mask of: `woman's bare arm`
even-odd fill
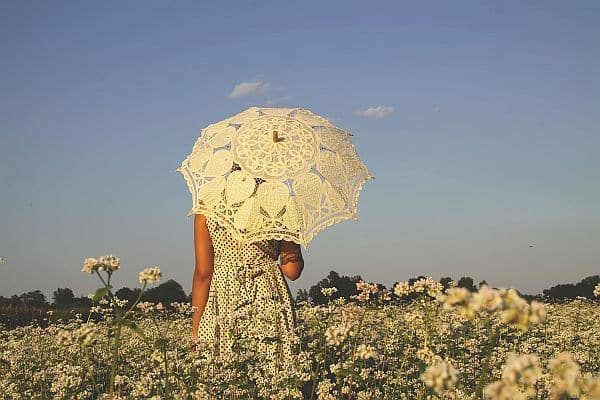
[[[192,338],[196,339],[200,319],[207,303],[213,271],[214,252],[212,242],[207,228],[205,215],[196,214],[194,221],[194,237],[195,259],[195,267],[193,276],[192,293],[192,305],[199,307],[192,315]]]
[[[302,255],[301,249],[299,244],[292,242],[282,240],[280,248],[280,262],[282,271],[286,277],[287,277],[291,280],[296,280],[300,276],[304,266],[304,261]]]

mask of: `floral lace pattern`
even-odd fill
[[[247,243],[268,239],[285,240],[301,244],[305,247],[319,231],[335,223],[348,219],[357,220],[357,202],[362,187],[367,180],[374,178],[360,159],[351,140],[351,134],[333,125],[328,120],[302,108],[263,108],[253,107],[203,129],[192,150],[177,170],[182,173],[191,192],[193,206],[188,215],[197,214],[211,215],[231,232],[240,242]]]

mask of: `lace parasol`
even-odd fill
[[[358,220],[357,211],[358,198],[363,185],[368,180],[374,178],[360,159],[351,140],[352,134],[334,126],[330,121],[303,108],[252,108],[204,128],[189,154],[176,171],[182,173],[192,195],[193,206],[187,215],[198,214],[210,215],[230,231],[242,244],[267,239],[286,240],[301,244],[307,249],[309,243],[319,231],[338,222],[348,219]]]

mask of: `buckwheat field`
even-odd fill
[[[239,314],[227,316],[238,328],[234,331],[236,356],[230,360],[212,356],[206,346],[194,347],[190,337],[192,308],[190,304],[174,303],[169,308],[160,303],[136,302],[130,304],[112,295],[111,278],[121,265],[115,256],[105,256],[98,259],[85,259],[83,271],[97,276],[104,284],[91,297],[95,302],[90,314],[67,322],[57,321],[44,328],[29,326],[9,330],[0,327],[0,398],[8,399],[361,399],[600,399],[600,302],[583,298],[563,303],[527,302],[512,289],[493,289],[484,285],[475,293],[453,285],[446,289],[432,278],[397,284],[391,291],[381,290],[374,284],[360,282],[356,285],[360,294],[350,301],[336,299],[323,306],[302,302],[297,304],[298,329],[295,336],[290,338],[296,346],[297,356],[293,364],[283,365],[275,376],[270,375],[257,349],[259,341],[278,340],[252,329],[251,319],[269,317],[254,315],[250,307],[241,307]],[[160,269],[155,267],[140,272],[141,290],[161,279]],[[335,298],[336,287],[322,289],[325,296]],[[600,284],[593,293],[600,298]]]

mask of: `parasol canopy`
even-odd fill
[[[192,208],[187,215],[202,214],[215,219],[243,244],[266,239],[285,240],[301,244],[307,249],[309,243],[319,231],[338,222],[349,219],[358,220],[357,205],[360,192],[366,181],[373,178],[359,157],[351,139],[352,135],[305,108],[266,108],[252,107],[240,113],[204,128],[195,143],[191,152],[176,171],[182,173],[192,196]]]

